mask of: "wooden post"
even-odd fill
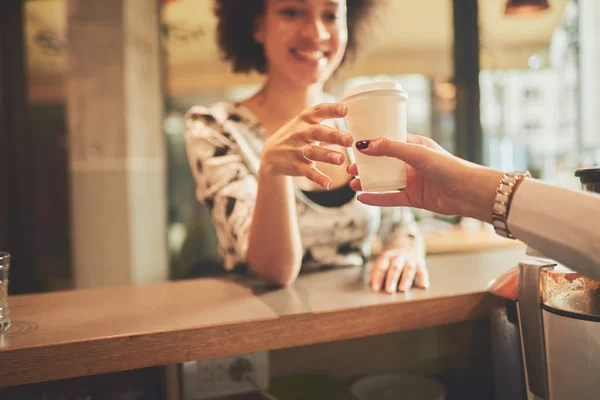
[[[479,82],[480,62],[479,57],[480,53],[478,15],[478,0],[453,0],[454,53],[454,80],[457,90],[457,101],[455,114],[456,118],[456,155],[476,163],[482,163],[483,146],[482,129],[480,119],[480,93]]]
[[[35,172],[36,160],[33,156],[36,144],[28,123],[28,100],[26,96],[27,81],[26,64],[26,55],[24,41],[24,0],[8,0],[0,3],[0,185],[0,251],[11,252],[11,263],[9,292],[14,294],[35,292],[41,289],[36,275],[37,261],[35,250],[35,211],[37,202],[35,196]]]
[[[166,231],[166,165],[162,126],[163,106],[159,36],[159,7],[157,1],[137,0],[68,0],[68,18],[69,68],[67,88],[67,100],[70,142],[70,166],[74,278],[76,287],[92,287],[160,281],[168,279],[168,265]]]

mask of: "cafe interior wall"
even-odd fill
[[[212,0],[170,0],[163,3],[161,26],[165,73],[165,101],[168,109],[164,119],[165,141],[168,153],[169,239],[173,279],[218,267],[219,259],[213,230],[209,215],[195,200],[193,182],[185,156],[182,134],[182,114],[191,104],[206,104],[226,98],[235,99],[249,95],[260,85],[261,77],[254,75],[234,75],[220,59],[213,35],[216,22],[212,14]],[[337,80],[328,83],[328,89],[338,96],[348,84],[385,77],[399,80],[411,93],[410,130],[431,136],[452,151],[454,136],[453,114],[455,91],[451,82],[453,64],[452,3],[448,0],[387,0],[386,6],[375,16],[376,21],[367,32],[370,41],[369,52],[354,65],[343,70]],[[66,0],[27,0],[25,4],[25,27],[29,91],[32,118],[41,122],[36,131],[50,141],[49,166],[53,163],[59,190],[48,194],[48,207],[54,207],[47,225],[62,233],[51,240],[50,229],[47,237],[48,247],[54,249],[57,254],[54,270],[60,270],[50,285],[53,289],[69,285],[68,207],[67,161],[65,139],[65,82],[68,72],[66,53]],[[568,0],[554,0],[550,10],[527,21],[527,29],[519,29],[524,22],[504,17],[504,0],[480,0],[481,69],[491,71],[530,70],[528,63],[533,55],[547,60],[553,33],[562,21],[564,7]]]

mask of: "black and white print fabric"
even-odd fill
[[[246,262],[249,230],[257,191],[256,175],[259,165],[259,155],[267,135],[261,124],[252,112],[240,103],[221,102],[208,107],[194,106],[185,115],[185,137],[188,160],[195,180],[197,198],[211,213],[218,237],[219,250],[224,259],[225,270],[230,270]],[[372,240],[378,232],[384,235],[412,218],[412,214],[401,209],[371,207],[361,204],[355,198],[340,207],[323,207],[311,201],[298,189],[296,195],[298,221],[304,252],[302,268],[307,269],[341,266],[362,265],[370,256]],[[330,125],[343,127],[343,121],[325,121]]]

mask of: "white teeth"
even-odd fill
[[[326,55],[323,51],[300,51],[298,50],[294,52],[301,57],[314,61],[318,61]]]

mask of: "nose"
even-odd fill
[[[320,18],[312,18],[308,20],[305,29],[303,30],[305,35],[316,42],[320,42],[329,40],[331,36],[329,31],[323,22]]]

